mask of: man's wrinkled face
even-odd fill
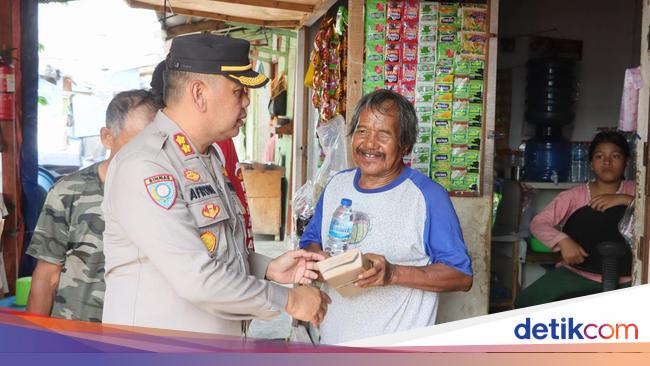
[[[402,164],[402,160],[405,151],[400,146],[400,127],[398,110],[393,102],[389,101],[375,110],[367,108],[360,113],[358,124],[352,136],[353,159],[361,171],[362,177],[371,178],[380,178],[399,174]]]
[[[239,133],[239,129],[244,125],[246,117],[246,109],[250,103],[248,92],[248,88],[244,87],[238,83],[226,77],[219,75],[214,75],[208,84],[208,94],[209,120],[212,125],[210,129],[225,139],[234,137]]]

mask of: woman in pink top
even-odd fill
[[[601,272],[602,259],[594,248],[598,243],[604,241],[625,242],[618,230],[618,223],[622,217],[626,208],[634,199],[635,185],[634,181],[625,181],[623,175],[631,153],[624,137],[619,132],[600,132],[592,141],[589,148],[589,159],[595,176],[595,180],[560,193],[546,208],[533,219],[530,225],[531,232],[552,250],[561,252],[562,258],[555,270],[551,270],[520,293],[515,302],[515,307],[520,308],[583,295],[600,292],[602,279]],[[629,286],[631,262],[631,254],[629,250],[620,263],[623,286]],[[558,224],[563,226],[563,232],[557,229]]]

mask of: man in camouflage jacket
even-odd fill
[[[104,195],[104,182],[109,162],[119,149],[151,122],[159,106],[151,93],[143,90],[132,90],[118,93],[110,103],[106,112],[106,126],[100,131],[102,143],[111,152],[108,159],[62,178],[48,194],[27,253],[38,260],[33,276],[27,307],[28,312],[75,320],[101,322],[105,290],[104,275],[104,259],[102,238],[105,225],[100,206]]]

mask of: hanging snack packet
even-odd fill
[[[438,83],[452,84],[454,80],[454,68],[451,66],[438,66],[435,70],[435,82]]]
[[[483,80],[471,80],[469,83],[469,94],[468,98],[471,104],[472,103],[483,103]]]
[[[481,127],[482,125],[483,104],[470,103],[469,105],[468,112],[468,120],[471,126]]]
[[[445,190],[449,191],[451,188],[450,170],[436,170],[432,168],[432,179],[442,186]]]
[[[453,100],[453,110],[452,121],[468,121],[469,117],[469,101],[466,99],[462,99],[458,100]]]
[[[440,35],[438,44],[437,45],[437,64],[450,66],[454,65],[456,56],[459,50],[459,46],[457,34],[443,34],[445,35]]]
[[[437,136],[450,136],[451,132],[451,122],[450,120],[440,119],[436,119],[438,120],[434,120],[433,125],[434,134]]]
[[[435,63],[436,59],[436,44],[419,44],[418,61],[419,64],[430,63]]]
[[[452,168],[457,167],[467,168],[466,155],[468,151],[468,146],[464,144],[452,144],[451,164]]]
[[[436,131],[432,136],[433,141],[432,142],[432,153],[437,154],[451,154],[451,147],[450,138],[446,136],[440,135],[439,136]]]
[[[466,76],[461,76],[457,75],[454,77],[453,96],[456,99],[468,99],[470,95],[470,79]]]
[[[401,1],[388,1],[387,4],[387,19],[389,20],[400,21],[402,18],[402,14],[403,2]]]
[[[457,122],[453,121],[452,124],[452,135],[451,140],[452,144],[468,144],[468,122]]]
[[[417,85],[416,83],[416,103],[432,103],[434,99],[434,86],[432,85]]]
[[[421,24],[437,24],[438,16],[438,7],[439,3],[432,1],[421,1],[420,3],[419,20]]]
[[[434,114],[433,116],[435,120],[440,119],[451,119],[452,117],[452,106],[451,102],[435,102],[434,105]]]
[[[439,84],[435,84],[435,96],[434,101],[439,102],[451,102],[453,98],[453,94],[452,92],[453,88],[452,84],[442,83],[437,83]]]
[[[461,54],[465,57],[472,59],[484,59],[487,52],[489,38],[487,34],[483,32],[461,32],[460,49]]]
[[[461,27],[463,31],[487,32],[488,28],[487,17],[487,9],[478,8],[470,7],[461,7]]]
[[[484,61],[478,60],[473,60],[469,61],[469,72],[468,74],[470,78],[470,80],[483,80],[484,70]]]

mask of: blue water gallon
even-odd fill
[[[531,139],[527,141],[524,155],[525,163],[525,177],[527,181],[550,182],[564,182],[568,181],[571,166],[570,161],[570,155],[571,147],[570,142],[563,137],[561,127],[557,126],[539,126],[537,135]]]

